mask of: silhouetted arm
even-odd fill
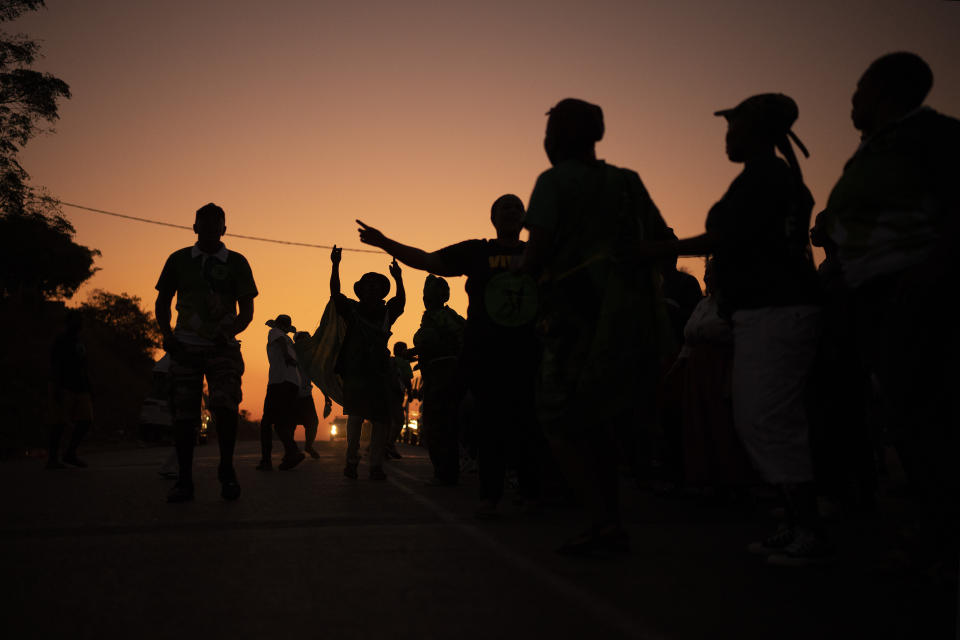
[[[254,300],[253,296],[249,296],[238,299],[238,303],[239,313],[232,329],[234,336],[244,331],[252,321],[254,312]]]
[[[389,271],[392,277],[394,278],[396,286],[396,293],[394,297],[396,308],[400,310],[397,315],[401,314],[404,307],[406,299],[405,294],[405,290],[402,278],[402,271],[395,258],[389,267]]]
[[[638,245],[636,254],[639,259],[653,261],[676,256],[703,256],[714,252],[719,243],[715,235],[708,232],[691,238],[661,242],[642,242]]]
[[[171,309],[171,305],[175,291],[160,290],[155,303],[155,316],[159,330],[165,341],[173,336],[171,325],[172,316]]]
[[[552,230],[539,226],[528,226],[529,235],[524,252],[520,260],[517,270],[524,271],[535,277],[539,275],[553,246],[554,234]]]
[[[461,275],[457,272],[453,272],[444,262],[438,252],[429,253],[415,247],[404,245],[387,237],[383,233],[359,220],[355,221],[360,225],[359,233],[361,242],[380,248],[407,266],[441,276],[450,276]]]
[[[331,253],[332,270],[331,272],[330,287],[331,297],[336,297],[341,293],[341,289],[339,271],[339,267],[341,259],[342,249],[337,248],[335,244]]]

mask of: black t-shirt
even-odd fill
[[[526,244],[522,242],[513,247],[507,247],[494,240],[475,239],[462,242],[441,249],[438,253],[446,269],[442,275],[453,276],[466,275],[467,279],[465,288],[469,299],[465,334],[464,357],[510,353],[520,349],[524,351],[535,349],[536,341],[534,327],[537,311],[537,283],[528,275],[511,272],[511,260],[523,253]]]
[[[53,375],[57,385],[64,389],[78,393],[85,393],[90,391],[87,363],[87,355],[85,346],[76,334],[63,333],[57,336],[52,349],[51,359]]]
[[[732,183],[724,196],[709,211],[706,222],[707,231],[718,238],[718,245],[714,255],[718,299],[722,313],[729,314],[740,309],[811,304],[819,302],[819,284],[809,244],[809,222],[814,200],[803,182],[785,162],[775,156],[765,159],[747,163],[743,171]]]

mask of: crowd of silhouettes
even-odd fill
[[[402,457],[396,446],[411,398],[421,399],[421,434],[435,473],[427,484],[452,487],[459,484],[464,450],[478,463],[477,518],[498,518],[510,469],[516,473],[518,502],[533,514],[543,508],[544,480],[554,468],[586,513],[586,526],[559,545],[560,553],[628,552],[631,541],[619,510],[622,478],[629,475],[669,491],[694,490],[717,499],[743,499],[762,482],[776,489],[782,503],[782,523],[746,548],[781,566],[824,562],[837,552],[822,522],[819,499],[827,498],[847,513],[876,511],[877,473],[892,447],[910,485],[913,525],[908,545],[914,563],[956,568],[960,521],[960,474],[956,401],[958,346],[942,286],[958,273],[951,253],[960,229],[960,122],[923,105],[934,78],[926,62],[912,53],[888,53],[871,64],[856,84],[851,117],[862,138],[811,228],[815,200],[806,186],[796,152],[810,156],[792,129],[800,114],[796,101],[780,93],[760,93],[714,113],[726,123],[726,156],[743,169],[705,215],[705,233],[680,240],[665,220],[637,173],[597,158],[596,145],[606,134],[601,107],[569,97],[548,111],[544,147],[551,166],[537,178],[527,207],[512,193],[496,198],[489,213],[496,237],[465,240],[432,252],[402,243],[359,220],[359,240],[389,253],[395,294],[387,275],[366,272],[353,286],[354,300],[341,293],[339,247],[331,252],[330,302],[343,331],[333,365],[347,422],[345,477],[357,479],[361,426],[370,421],[369,478],[385,480],[384,459]],[[247,259],[224,246],[225,212],[212,203],[195,212],[196,244],[171,254],[157,283],[156,315],[168,355],[177,452],[177,480],[167,499],[177,503],[193,499],[192,454],[205,377],[220,448],[219,478],[225,500],[239,497],[241,488],[232,462],[244,365],[236,336],[250,324],[257,289]],[[305,452],[313,456],[318,420],[311,392],[314,381],[325,394],[324,417],[331,413],[331,392],[298,357],[289,315],[268,321],[269,380],[261,425],[261,470],[270,470],[273,430],[284,445],[280,469],[292,469],[305,458],[292,438],[297,423],[306,427]],[[54,346],[49,468],[84,464],[75,454],[92,416],[79,316],[72,314]],[[392,327],[406,307],[400,263],[426,272],[423,315],[410,350],[403,341],[388,350]],[[449,307],[449,277],[466,276],[467,317]],[[704,294],[695,278],[677,268],[677,256],[705,256]],[[67,422],[74,428],[62,463],[57,454]],[[810,241],[826,253],[818,269]],[[177,296],[177,323],[171,328],[170,303]],[[423,387],[412,384],[414,361]]]

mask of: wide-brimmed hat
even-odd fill
[[[747,122],[750,126],[762,129],[774,136],[779,138],[788,137],[796,144],[805,157],[809,157],[809,153],[803,144],[791,129],[798,117],[799,113],[798,107],[795,101],[787,95],[779,93],[767,93],[751,96],[734,107],[713,112],[715,116],[724,116],[728,121],[734,118]]]
[[[353,286],[354,293],[359,297],[359,290],[361,286],[369,286],[375,289],[379,298],[384,298],[390,293],[390,282],[388,278],[380,273],[372,272],[366,272]]]
[[[266,326],[283,331],[285,333],[295,333],[296,329],[292,324],[290,316],[285,314],[281,314],[274,319],[265,322]]]

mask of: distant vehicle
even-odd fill
[[[330,441],[339,440],[345,440],[347,437],[347,416],[341,416],[334,418],[330,426]]]
[[[419,430],[419,425],[418,418],[411,418],[406,423],[401,433],[400,439],[403,443],[413,445],[419,445],[421,440]]]
[[[164,440],[173,441],[173,418],[170,406],[170,391],[169,356],[165,354],[162,359],[156,363],[153,372],[153,382],[150,394],[144,401],[142,405],[139,419],[140,437],[146,442],[159,442]],[[208,441],[209,427],[212,417],[208,411],[203,410],[199,427],[196,432],[198,444],[204,444]]]

